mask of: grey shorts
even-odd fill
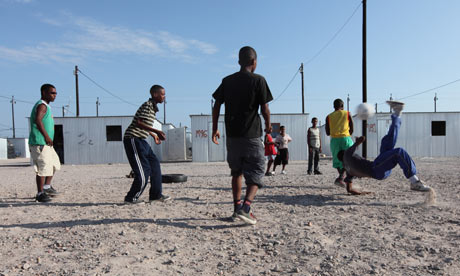
[[[264,146],[263,141],[259,138],[228,137],[227,138],[227,159],[231,172],[231,176],[238,176],[243,174],[245,179],[246,185],[257,185],[260,189],[263,185],[262,178],[264,177],[265,169]]]

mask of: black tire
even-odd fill
[[[187,176],[183,174],[163,174],[162,177],[162,183],[171,183],[186,182],[187,180]]]

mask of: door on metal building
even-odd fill
[[[54,137],[53,146],[56,152],[59,157],[61,164],[64,164],[64,144],[63,129],[63,125],[55,125],[55,132]]]
[[[216,162],[225,161],[226,159],[226,140],[225,127],[224,122],[218,122],[218,129],[220,133],[220,139],[218,139],[219,144],[217,145],[212,142],[212,123],[211,121],[208,125],[208,161],[211,162]]]

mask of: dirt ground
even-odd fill
[[[255,226],[244,225],[241,221],[231,222],[228,218],[233,212],[229,171],[226,163],[172,163],[162,164],[163,173],[182,173],[188,175],[188,182],[164,184],[164,193],[173,197],[171,201],[164,203],[125,205],[123,199],[132,181],[124,176],[130,171],[128,164],[63,166],[53,179],[53,186],[62,193],[50,203],[44,204],[33,201],[36,191],[33,170],[26,159],[0,160],[1,191],[0,196],[0,275],[259,275],[460,275],[460,158],[424,158],[415,160],[421,178],[437,192],[437,203],[433,206],[424,206],[425,193],[410,191],[409,184],[399,168],[395,168],[391,177],[384,181],[361,179],[355,180],[356,186],[374,193],[363,196],[349,196],[344,189],[332,185],[336,174],[328,159],[321,160],[320,169],[324,174],[320,176],[307,176],[305,162],[291,162],[287,168],[288,174],[265,177],[266,187],[259,192],[253,204],[253,210],[259,221]],[[141,199],[147,200],[149,195],[145,192]]]

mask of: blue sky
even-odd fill
[[[291,85],[286,87],[297,71],[301,62],[305,62],[305,111],[322,121],[332,109],[332,102],[336,97],[345,100],[349,93],[353,109],[362,100],[361,59],[362,6],[360,0],[234,1],[74,1],[0,0],[0,137],[12,137],[11,105],[8,98],[14,95],[17,100],[15,108],[16,137],[28,137],[27,121],[32,105],[40,96],[39,88],[44,83],[54,83],[58,92],[57,100],[52,104],[54,116],[62,116],[62,106],[69,105],[67,116],[75,116],[75,79],[73,73],[75,64],[86,75],[124,102],[102,90],[83,75],[79,76],[80,116],[94,116],[96,112],[96,98],[100,97],[99,115],[133,115],[139,105],[149,98],[148,90],[154,83],[165,86],[167,95],[166,122],[190,126],[190,114],[211,113],[211,96],[223,77],[238,70],[237,55],[239,48],[250,44],[258,53],[258,73],[264,75],[276,100],[270,104],[271,113],[301,113],[301,85],[300,74],[296,75]],[[383,103],[392,94],[394,98],[404,98],[452,82],[451,84],[417,96],[405,98],[407,111],[434,111],[434,93],[438,93],[437,111],[459,111],[460,95],[460,39],[458,32],[460,25],[460,0],[367,0],[368,29],[368,103],[379,103],[378,110],[388,110]],[[157,116],[163,121],[163,106]]]

